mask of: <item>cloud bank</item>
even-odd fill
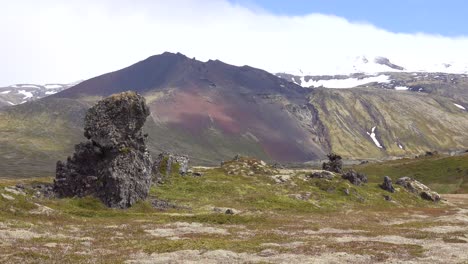
[[[446,63],[454,64],[453,68],[468,67],[468,38],[457,38],[420,34],[402,34],[385,31],[369,24],[351,22],[339,17],[317,14],[302,16],[280,16],[256,9],[251,9],[222,0],[152,0],[136,0],[132,1],[118,0],[41,0],[17,0],[13,1],[1,0],[2,10],[0,21],[0,85],[30,82],[36,83],[59,82],[70,82],[88,78],[125,67],[147,57],[167,51],[178,52],[200,60],[217,59],[236,65],[249,65],[273,72],[296,72],[300,70],[314,74],[343,73],[350,70],[347,64],[358,56],[374,57],[383,56],[390,58],[393,62],[411,69],[424,69],[431,65]]]

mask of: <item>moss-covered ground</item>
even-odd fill
[[[460,205],[444,202],[436,204],[424,200],[399,188],[394,195],[379,189],[376,179],[363,186],[354,186],[337,176],[333,180],[307,179],[308,170],[279,170],[284,180],[278,183],[274,175],[255,174],[250,176],[230,175],[220,168],[196,169],[204,175],[199,177],[172,175],[161,186],[153,186],[148,201],[143,201],[126,210],[105,208],[100,201],[92,197],[60,199],[37,198],[32,190],[23,194],[14,194],[5,189],[21,182],[27,186],[34,182],[51,182],[53,178],[46,178],[1,180],[0,193],[7,196],[0,196],[0,262],[11,263],[122,263],[130,261],[137,263],[162,263],[169,258],[176,263],[184,263],[184,259],[191,258],[197,263],[257,263],[305,263],[320,260],[327,261],[374,262],[395,260],[423,262],[434,256],[433,247],[447,245],[458,252],[452,254],[454,259],[462,258],[466,251],[459,249],[467,248],[466,212],[460,211]],[[177,205],[179,209],[161,210],[153,207],[150,202],[153,197]],[[224,214],[226,208],[232,209],[236,214]],[[392,201],[385,201],[384,195],[392,196]],[[461,199],[463,205],[467,206],[468,200]],[[448,232],[438,232],[442,228],[446,228]],[[380,165],[367,165],[366,169]],[[450,221],[451,217],[460,221]]]
[[[434,190],[441,193],[468,193],[468,154],[450,157],[439,155],[424,157],[413,159],[403,159],[385,162],[365,164],[353,167],[356,169],[367,174],[371,183],[375,183],[382,182],[384,176],[390,176],[395,182],[398,178],[406,176],[414,178],[424,183]]]

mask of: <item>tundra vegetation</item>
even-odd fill
[[[188,167],[188,157],[162,153],[150,166],[141,128],[142,117],[147,115],[144,99],[134,93],[124,93],[110,98],[119,102],[115,104],[105,100],[87,114],[87,124],[97,125],[93,131],[85,130],[88,141],[77,145],[74,157],[57,164],[57,174],[55,179],[48,174],[41,178],[1,178],[0,183],[0,263],[183,263],[187,260],[197,263],[308,263],[312,262],[337,263],[365,263],[410,261],[414,263],[461,263],[468,258],[468,199],[466,185],[468,154],[448,158],[438,155],[380,163],[370,163],[344,168],[339,155],[331,154],[322,169],[309,168],[291,169],[269,164],[256,158],[238,156],[215,167]],[[132,114],[140,121],[133,126],[129,138],[121,133],[128,128],[121,126],[120,117],[132,124]],[[90,157],[95,157],[96,166],[87,168],[76,165]],[[103,113],[103,120],[94,120],[95,116],[89,116],[93,111]],[[123,115],[115,109],[129,107],[131,115]],[[102,130],[113,135],[108,142],[102,136]]]
[[[395,192],[391,193],[379,187],[384,178],[374,180],[370,164],[360,168],[369,173],[369,182],[357,187],[333,172],[328,179],[312,177],[324,171],[309,169],[276,169],[255,159],[243,158],[238,161],[229,161],[218,167],[209,168],[195,167],[183,176],[176,169],[160,184],[153,184],[148,198],[127,209],[114,209],[106,207],[98,198],[47,198],[42,190],[52,183],[52,177],[28,179],[1,179],[0,213],[1,263],[53,263],[62,262],[85,263],[163,263],[168,261],[181,262],[189,258],[200,263],[214,262],[305,263],[320,260],[326,262],[348,262],[412,261],[416,263],[460,263],[467,258],[468,197],[464,194],[442,194],[443,200],[437,203],[426,200],[396,184],[393,174]],[[437,163],[436,157],[415,161],[409,161],[407,175],[412,176],[411,162],[430,164]],[[447,161],[456,163],[458,159],[468,160],[468,155],[457,157],[446,157]],[[442,183],[430,182],[430,174],[424,183],[441,187]],[[377,165],[391,170],[394,162]]]

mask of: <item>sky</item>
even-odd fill
[[[426,69],[432,65],[451,64],[455,70],[462,65],[468,66],[468,18],[463,18],[463,12],[468,8],[464,1],[448,0],[443,1],[401,0],[386,1],[370,0],[303,0],[277,1],[255,0],[81,0],[0,0],[0,86],[21,83],[66,83],[86,79],[125,67],[151,56],[167,51],[178,52],[201,60],[218,59],[234,65],[248,65],[274,72],[306,72],[312,74],[345,73],[349,70],[346,65],[351,64],[359,57],[372,58],[378,56],[388,57],[394,63],[413,69]]]
[[[302,0],[288,1],[266,0],[233,0],[230,2],[240,4],[254,8],[263,9],[279,15],[294,15],[298,16],[313,13],[327,14],[342,17],[354,22],[366,22],[374,25],[380,28],[394,32],[407,33],[420,33],[437,34],[447,36],[459,36],[468,35],[468,27],[466,26],[468,6],[468,1],[464,0],[356,0]]]

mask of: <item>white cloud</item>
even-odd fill
[[[345,63],[359,55],[388,57],[395,63],[416,69],[443,62],[452,63],[456,68],[458,62],[468,64],[468,38],[456,38],[419,34],[401,34],[388,32],[368,24],[352,23],[342,18],[318,14],[296,17],[278,16],[256,9],[250,9],[220,0],[154,0],[136,0],[132,1],[118,0],[70,0],[66,1],[56,0],[0,0],[3,12],[0,18],[0,59],[0,85],[28,82],[67,82],[88,78],[124,67],[149,56],[167,51],[180,52],[200,60],[217,59],[236,65],[250,65],[274,72],[295,71],[299,69],[318,74],[346,71]]]

